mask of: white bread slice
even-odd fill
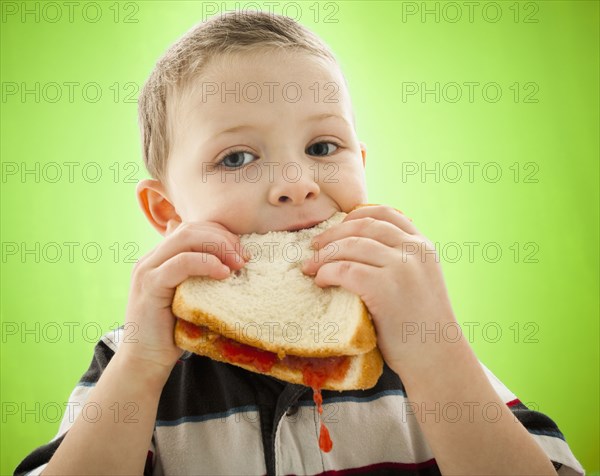
[[[269,372],[262,372],[252,365],[236,362],[232,362],[223,357],[214,343],[218,335],[214,334],[210,337],[192,337],[185,330],[178,319],[175,326],[175,342],[178,347],[196,354],[206,356],[214,360],[235,365],[250,371],[271,376],[290,383],[306,385],[301,370],[288,367],[279,362],[275,363]],[[351,361],[344,377],[338,380],[328,379],[322,384],[322,389],[339,391],[348,390],[367,389],[373,387],[377,382],[383,371],[383,360],[379,350],[377,347],[363,354],[348,356]]]
[[[314,251],[308,247],[312,237],[344,219],[347,213],[337,212],[331,217],[312,228],[292,232],[274,231],[264,234],[253,233],[239,236],[242,249],[252,252],[253,258],[238,272],[222,280],[205,277],[190,277],[177,287],[172,306],[174,315],[197,325],[203,326],[241,343],[276,353],[282,358],[287,354],[308,357],[320,357],[363,354],[376,348],[376,333],[368,311],[359,296],[337,285],[321,288],[314,283],[314,277],[308,276],[301,271],[302,260],[314,257]],[[329,245],[318,252],[335,258],[335,245]]]

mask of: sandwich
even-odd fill
[[[372,388],[383,372],[383,360],[377,345],[376,332],[367,308],[359,296],[339,286],[318,287],[314,282],[314,276],[307,275],[301,271],[302,262],[320,252],[335,259],[335,242],[315,252],[310,247],[311,238],[343,220],[347,213],[338,212],[313,227],[292,231],[271,231],[265,234],[252,233],[240,236],[240,246],[253,257],[240,269],[224,279],[205,277],[190,277],[176,288],[172,306],[173,313],[177,318],[174,334],[175,344],[183,350],[292,383],[311,387],[320,415],[321,411],[321,389],[342,391]],[[320,447],[325,451],[332,449],[325,427],[321,425]]]

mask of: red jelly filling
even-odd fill
[[[301,370],[303,375],[303,381],[307,386],[319,388],[323,387],[327,380],[342,380],[346,374],[349,367],[350,361],[346,356],[317,358],[303,357],[288,355],[282,361],[283,364],[291,368]]]
[[[268,372],[278,360],[278,356],[275,353],[252,347],[245,344],[235,342],[230,339],[220,336],[216,342],[216,346],[224,358],[231,362],[248,364],[253,366],[262,372]]]
[[[188,322],[182,319],[178,319],[179,323],[183,328],[184,332],[191,338],[196,339],[203,336],[205,327],[196,326],[196,325]]]

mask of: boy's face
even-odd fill
[[[167,200],[175,210],[166,229],[167,234],[182,221],[211,221],[219,223],[234,233],[241,234],[296,229],[301,225],[312,224],[325,220],[338,211],[348,212],[358,204],[366,202],[367,196],[364,170],[366,151],[363,144],[358,141],[354,130],[350,98],[339,70],[335,65],[305,53],[288,53],[272,50],[268,52],[238,53],[217,57],[210,63],[202,76],[192,82],[190,88],[174,108],[173,143],[167,166],[167,182],[164,187]]]

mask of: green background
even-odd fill
[[[502,17],[495,22],[496,6],[480,1],[471,19],[462,1],[462,18],[454,22],[457,12],[443,3],[427,2],[427,9],[439,8],[439,22],[432,13],[421,18],[422,2],[303,2],[299,11],[281,1],[274,11],[291,15],[320,35],[336,53],[350,85],[360,139],[366,142],[369,202],[389,204],[404,211],[428,238],[439,243],[444,274],[457,318],[462,323],[477,323],[470,340],[477,355],[524,403],[549,415],[559,425],[574,453],[588,473],[598,472],[599,392],[598,129],[598,1],[499,2]],[[137,91],[164,50],[206,14],[219,3],[146,1],[142,2],[99,2],[101,17],[89,1],[78,3],[70,21],[67,6],[61,12],[32,1],[26,7],[40,12],[21,17],[22,2],[2,2],[1,116],[2,194],[2,315],[1,386],[2,414],[1,473],[8,474],[28,452],[52,439],[59,428],[55,408],[63,404],[90,362],[96,336],[123,322],[133,261],[155,247],[161,239],[139,211],[135,196],[135,182],[147,176],[141,161],[136,112]],[[411,82],[432,89],[438,81],[441,96],[402,95]],[[471,102],[465,82],[478,82]],[[419,174],[426,168],[434,171],[437,163],[441,176]],[[472,182],[464,162],[475,162]],[[463,98],[453,103],[457,91],[452,82],[461,86]],[[39,82],[39,93],[21,95],[24,89],[34,89]],[[53,103],[58,90],[51,83],[61,84],[62,97]],[[476,242],[472,261],[467,242]],[[413,16],[406,12],[413,4],[420,10]],[[498,86],[503,96],[493,102]],[[493,263],[498,247],[503,255]],[[75,82],[70,99],[68,82]],[[97,90],[103,95],[93,103]],[[70,263],[69,246],[75,251]]]

